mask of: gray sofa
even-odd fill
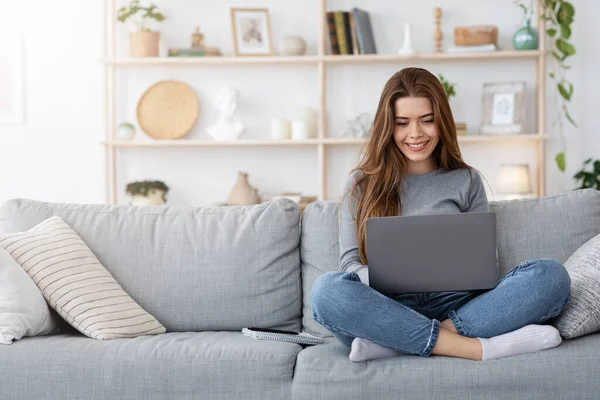
[[[492,361],[478,362],[435,356],[428,358],[405,356],[354,364],[348,358],[348,350],[336,342],[327,331],[312,319],[310,308],[310,286],[322,273],[339,268],[337,202],[319,201],[311,204],[301,216],[295,203],[282,199],[256,206],[201,208],[55,204],[17,199],[6,202],[0,210],[0,232],[22,232],[54,214],[63,218],[83,239],[132,298],[167,327],[167,334],[103,341],[89,339],[65,325],[60,334],[24,338],[0,349],[0,399],[391,399],[513,399],[598,399],[600,368],[600,333],[565,341],[556,349]],[[547,198],[491,203],[491,208],[497,213],[499,263],[502,273],[527,258],[550,257],[564,262],[578,247],[600,232],[600,191],[578,190]],[[261,341],[242,336],[240,329],[250,326],[303,330],[325,337],[325,344],[306,347],[290,343]]]

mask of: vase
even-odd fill
[[[121,123],[118,127],[117,129],[116,136],[118,140],[131,140],[135,137],[136,133],[135,127],[132,124],[128,123]]]
[[[525,22],[523,27],[517,30],[513,36],[513,47],[517,50],[534,50],[538,49],[539,42],[538,33],[536,29],[532,27],[530,19],[527,19]]]
[[[279,46],[279,53],[282,55],[293,56],[297,56],[304,55],[306,51],[306,43],[302,37],[298,36],[284,36],[280,39]]]
[[[258,204],[260,201],[257,190],[250,185],[248,181],[248,173],[243,172],[239,171],[238,174],[238,179],[236,183],[232,188],[229,194],[228,201],[228,206],[237,206]]]
[[[411,31],[412,31],[411,25],[405,22],[404,27],[404,42],[402,48],[397,52],[400,54],[413,54],[416,52],[413,46],[412,37]]]
[[[130,33],[130,57],[159,57],[159,32],[155,31],[138,31]]]

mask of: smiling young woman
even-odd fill
[[[352,361],[362,361],[408,353],[426,357],[433,354],[477,360],[485,360],[538,351],[557,346],[562,341],[557,330],[544,322],[560,314],[570,298],[570,279],[565,267],[555,260],[541,259],[524,261],[503,276],[492,290],[404,294],[388,298],[368,286],[368,256],[366,252],[366,222],[369,218],[402,215],[419,215],[489,211],[486,194],[480,173],[463,161],[457,139],[454,119],[440,81],[426,69],[406,68],[393,75],[384,86],[364,156],[348,178],[340,210],[340,271],[324,273],[311,288],[312,313],[315,320],[330,330],[339,341],[351,349],[349,356]]]

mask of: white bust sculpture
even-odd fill
[[[207,132],[216,140],[236,140],[244,129],[244,125],[240,122],[233,119],[237,106],[238,91],[230,86],[224,86],[219,89],[215,97],[213,105],[220,111],[220,115],[217,121],[212,125],[207,128]]]

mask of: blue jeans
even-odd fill
[[[570,299],[570,277],[562,264],[552,259],[539,259],[524,262],[514,268],[501,278],[494,289],[482,291],[440,292],[406,294],[390,297],[384,295],[361,282],[359,276],[353,272],[327,272],[313,284],[311,291],[311,303],[313,318],[330,331],[343,344],[349,347],[355,337],[365,338],[381,345],[403,352],[428,357],[436,344],[440,328],[440,321],[449,318],[462,336],[488,338],[509,332],[530,324],[540,324],[559,315]]]

